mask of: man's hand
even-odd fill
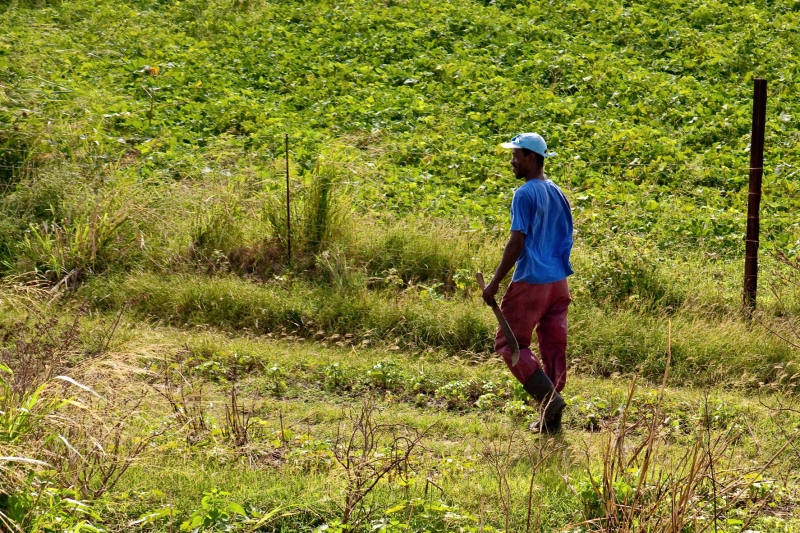
[[[493,306],[497,305],[495,297],[499,289],[499,285],[492,281],[486,286],[482,294],[483,299],[488,306]]]

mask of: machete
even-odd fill
[[[500,326],[504,333],[512,353],[512,366],[516,366],[518,362],[520,354],[518,343],[508,323],[502,313],[496,301],[493,298],[491,306]],[[485,288],[485,282],[482,272],[476,272],[476,277],[478,284],[482,292]]]

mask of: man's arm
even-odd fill
[[[483,292],[483,298],[487,305],[491,305],[495,300],[495,296],[499,289],[500,284],[512,268],[518,259],[524,247],[525,234],[519,231],[512,231],[503,253],[501,261],[492,279]]]

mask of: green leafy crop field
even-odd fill
[[[219,151],[253,158],[255,167],[283,154],[283,134],[289,133],[298,164],[307,168],[335,140],[346,139],[372,166],[369,173],[356,176],[359,203],[366,209],[468,218],[494,228],[503,228],[511,181],[499,143],[519,131],[538,130],[559,155],[550,162],[549,174],[574,191],[572,200],[586,218],[580,228],[588,245],[623,230],[645,235],[663,247],[684,245],[732,255],[740,252],[744,221],[753,76],[769,79],[764,220],[768,240],[792,251],[800,238],[790,212],[797,207],[795,168],[798,164],[797,7],[794,2],[672,2],[520,4],[513,2],[246,2],[73,2],[52,4],[30,0],[4,8],[1,64],[5,98],[2,124],[19,128],[4,133],[3,165],[13,167],[34,158],[76,157],[82,161],[123,161],[131,175],[164,179],[197,178],[203,168],[220,171]]]
[[[786,532],[800,529],[799,436],[800,332],[800,145],[799,1],[559,1],[289,0],[8,0],[0,5],[0,529],[9,531],[464,532]],[[479,297],[473,273],[494,271],[506,238],[515,181],[501,143],[522,131],[539,131],[556,154],[544,170],[569,196],[575,221],[565,432],[553,439],[526,431],[537,410],[491,350],[496,321]],[[751,317],[741,307],[753,82],[757,76],[768,80],[758,308]],[[284,156],[288,134],[291,206],[287,221]]]

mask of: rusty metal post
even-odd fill
[[[285,136],[285,155],[286,177],[286,203],[287,225],[287,248],[288,262],[291,266],[292,259],[291,244],[291,226],[290,193],[290,183],[289,160],[289,138],[288,133]]]
[[[751,313],[755,310],[757,289],[759,236],[760,224],[759,211],[760,207],[763,170],[763,161],[767,92],[767,83],[765,79],[755,78],[754,83],[753,112],[750,157],[750,170],[747,221],[746,248],[744,283],[744,305]]]

